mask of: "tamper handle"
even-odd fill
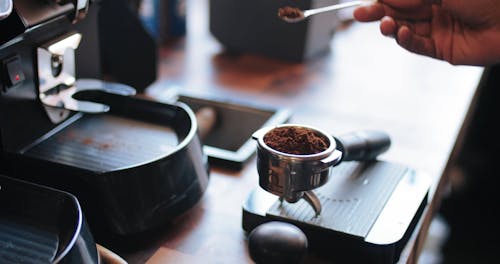
[[[389,135],[387,133],[379,131],[357,131],[337,137],[335,139],[337,144],[337,148],[343,153],[342,161],[366,161],[376,159],[377,156],[383,153],[389,149],[391,142]]]
[[[296,226],[290,223],[274,221],[271,221],[258,226],[249,234],[248,239],[249,255],[256,264],[296,264],[303,263],[307,254],[308,246],[308,239],[304,232]]]

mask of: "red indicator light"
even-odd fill
[[[15,76],[15,80],[18,81],[20,80],[20,78],[19,74],[16,74]]]

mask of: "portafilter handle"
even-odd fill
[[[362,130],[335,137],[334,138],[337,144],[337,149],[342,152],[342,157],[341,161],[367,161],[376,159],[381,154],[387,151],[391,145],[391,141],[390,137],[387,133],[380,131],[366,130]]]

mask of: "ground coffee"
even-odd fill
[[[278,16],[282,18],[290,18],[288,19],[298,18],[302,16],[302,13],[300,9],[293,7],[286,6],[288,7],[283,7],[278,9]]]
[[[306,155],[319,153],[325,150],[329,147],[329,141],[326,137],[311,129],[302,127],[285,126],[285,127],[274,128],[265,135],[263,139],[265,144],[278,151],[285,153],[299,155]]]

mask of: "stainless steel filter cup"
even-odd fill
[[[336,142],[332,136],[319,129],[309,126],[293,124],[286,124],[273,127],[269,127],[263,128],[254,133],[253,138],[258,142],[257,153],[257,168],[259,176],[259,185],[265,190],[276,195],[290,203],[296,202],[303,197],[314,207],[317,213],[321,206],[311,204],[320,202],[311,191],[325,184],[329,178],[331,167],[339,163],[342,157],[342,152],[336,149]],[[265,135],[277,127],[291,127],[304,128],[312,131],[322,136],[328,140],[328,148],[320,153],[304,155],[299,155],[281,152],[274,149],[267,145],[264,140]],[[309,199],[314,199],[318,201],[309,201]]]

